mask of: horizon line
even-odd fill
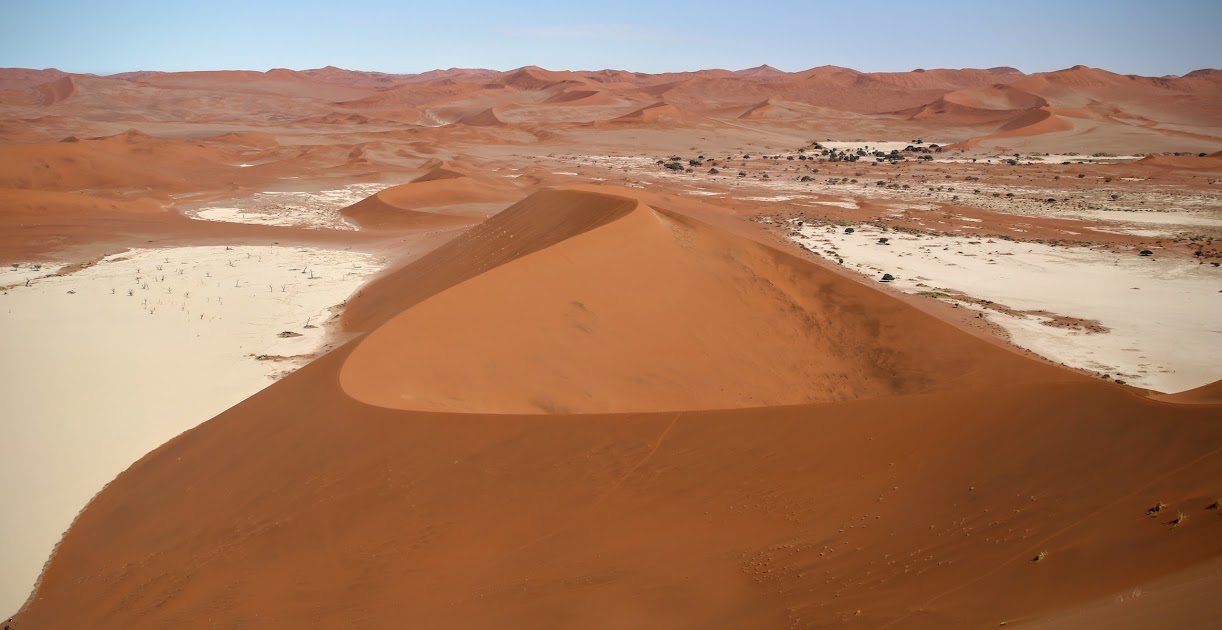
[[[435,68],[418,71],[395,71],[347,68],[330,64],[318,67],[296,68],[277,66],[263,70],[252,68],[201,68],[186,70],[162,70],[146,68],[110,72],[65,70],[54,66],[42,68],[23,66],[6,66],[0,70],[27,70],[39,72],[55,71],[70,75],[78,75],[108,78],[123,74],[141,73],[176,74],[203,72],[253,72],[266,74],[277,71],[304,72],[332,69],[358,73],[381,74],[392,76],[418,76],[434,72],[477,71],[504,73],[533,69],[551,72],[594,73],[607,72],[623,72],[656,76],[668,74],[687,74],[703,72],[722,72],[739,73],[754,70],[773,70],[786,75],[799,74],[822,68],[837,68],[863,74],[891,74],[938,71],[958,71],[977,70],[981,71],[1010,70],[1026,75],[1035,75],[1081,69],[1099,70],[1123,76],[1134,76],[1148,78],[1181,77],[1192,73],[1204,71],[1219,71],[1217,67],[1199,67],[1180,73],[1170,73],[1159,75],[1148,75],[1114,71],[1106,68],[1079,64],[1050,70],[1028,71],[1008,65],[985,67],[921,67],[904,70],[863,70],[832,64],[827,64],[791,71],[783,70],[767,63],[755,66],[732,70],[727,68],[713,67],[690,70],[671,70],[651,72],[608,67],[596,69],[569,69],[559,70],[531,64],[507,69],[480,67],[463,67]]]

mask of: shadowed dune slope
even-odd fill
[[[504,126],[506,123],[498,117],[498,112],[496,108],[489,108],[460,118],[455,124],[482,127],[495,127]]]
[[[695,118],[693,114],[681,110],[670,104],[663,102],[657,102],[640,109],[618,117],[612,120],[619,121],[653,122],[674,121]]]
[[[513,243],[538,238],[528,225],[546,224],[622,198],[629,212],[606,224],[507,263],[462,282],[400,314],[369,336],[355,351],[342,372],[341,384],[353,397],[378,406],[423,410],[491,413],[590,413],[720,408],[821,402],[920,392],[947,386],[1054,376],[1062,374],[966,334],[895,299],[760,243],[726,233],[681,215],[657,211],[630,198],[585,192],[515,212],[526,215],[521,229],[489,229],[465,250],[469,256],[484,257]]]

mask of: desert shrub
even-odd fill
[[[719,174],[719,170],[715,168],[710,168],[708,172],[709,174],[714,175]]]
[[[882,276],[881,281],[884,282],[890,282],[894,280],[895,279],[893,275],[889,273],[886,273]]]
[[[682,171],[684,168],[682,164],[678,162],[671,162],[664,165],[668,169],[676,171]]]
[[[851,234],[855,232],[855,228],[849,227],[844,230],[845,235],[846,234]]]

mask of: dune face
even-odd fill
[[[0,609],[20,628],[553,628],[760,628],[1205,627],[1215,623],[1222,467],[1222,344],[1209,314],[1222,311],[1216,280],[1222,267],[1222,72],[1204,69],[1181,77],[1134,77],[1082,66],[1028,75],[1008,67],[865,72],[829,65],[791,73],[767,66],[675,72],[446,69],[410,75],[328,68],[301,71],[131,72],[108,77],[0,68],[0,311],[28,356],[0,351],[0,440],[11,452],[0,487],[6,518],[0,560],[23,559],[0,580]],[[185,360],[195,395],[262,390],[208,420],[182,391]],[[157,448],[133,438],[122,451],[85,436],[176,435]],[[174,355],[160,338],[209,357]],[[45,502],[61,520],[33,522]],[[159,406],[124,409],[126,398]]]
[[[949,382],[985,382],[1004,373],[1012,377],[1013,357],[861,287],[752,241],[726,234],[694,220],[605,193],[582,192],[578,197],[540,193],[474,229],[467,255],[480,258],[513,242],[529,243],[559,224],[583,222],[582,214],[600,215],[608,204],[624,204],[623,214],[609,223],[498,266],[426,300],[381,326],[356,347],[340,375],[343,389],[359,401],[392,408],[473,413],[599,413],[709,409],[825,402],[932,391]]]

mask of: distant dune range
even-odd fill
[[[718,70],[650,75],[622,71],[558,72],[529,67],[507,72],[456,69],[413,75],[392,75],[335,69],[168,73],[140,72],[104,77],[22,69],[0,69],[0,115],[23,116],[30,111],[64,116],[97,111],[129,121],[216,121],[234,118],[235,112],[250,112],[242,119],[271,126],[290,119],[317,124],[433,127],[452,123],[483,127],[501,127],[512,109],[512,123],[573,124],[603,120],[664,119],[681,122],[687,117],[776,121],[825,127],[830,112],[842,119],[865,117],[874,129],[891,129],[893,137],[941,134],[971,146],[1000,145],[1056,151],[1086,134],[1098,149],[1129,153],[1218,146],[1217,121],[1222,118],[1222,74],[1204,69],[1181,77],[1151,78],[1117,74],[1083,66],[1029,75],[1007,68],[865,73],[829,65],[791,74],[765,66],[737,72]],[[106,119],[85,115],[96,128],[106,127]]]
[[[1201,186],[1222,168],[1222,72],[1149,79],[1082,67],[1030,75],[1008,68],[869,73],[828,66],[792,73],[765,67],[663,74],[457,69],[402,75],[339,69],[77,75],[51,70],[0,69],[0,262],[87,261],[128,248],[190,244],[359,247],[395,260],[385,272],[350,296],[330,325],[336,349],[136,461],[96,496],[67,532],[11,628],[282,627],[880,628],[1204,626],[1216,622],[1222,465],[1222,382],[1163,396],[1055,365],[991,337],[956,305],[882,289],[744,219],[799,210],[768,180],[736,180],[738,156],[763,150],[792,155],[815,140],[945,142],[950,148],[927,171],[941,186],[955,150],[1142,153],[1151,155],[1066,180],[1085,189],[1113,179]],[[277,193],[326,192],[358,183],[363,193],[326,209],[345,230],[195,220],[191,212],[258,199],[271,214],[292,203]],[[800,212],[836,211],[821,228],[843,234],[839,215],[870,223],[900,207],[894,197],[854,197],[876,177],[818,165],[859,187],[807,195]],[[913,220],[954,216],[989,239],[996,215],[960,203],[899,208]],[[1026,237],[1055,241],[1083,220],[1022,216]],[[675,155],[700,171],[672,174],[654,160]],[[715,155],[727,172],[714,191],[703,160]],[[1035,177],[1041,164],[1005,175]],[[1130,249],[1145,237],[1116,235]]]

